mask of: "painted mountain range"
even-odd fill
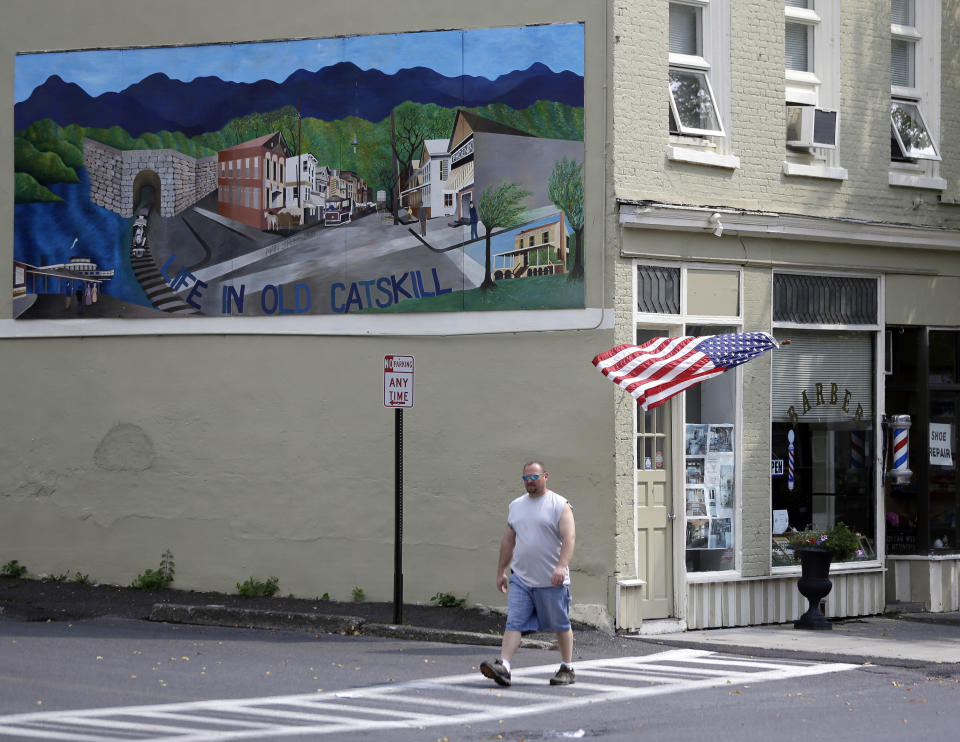
[[[50,118],[62,126],[73,124],[106,128],[118,125],[135,137],[147,132],[178,131],[188,136],[219,130],[230,120],[257,111],[269,111],[300,102],[302,115],[330,121],[353,116],[376,122],[385,118],[395,106],[407,100],[449,107],[473,107],[501,103],[519,110],[542,99],[583,107],[583,76],[567,71],[557,73],[540,63],[491,79],[474,76],[447,77],[425,67],[407,68],[388,76],[376,69],[364,70],[347,61],[312,72],[300,69],[281,82],[262,80],[252,83],[234,83],[215,77],[200,77],[188,82],[172,79],[161,73],[151,75],[121,91],[91,97],[79,86],[52,75],[25,100],[15,105],[15,129],[23,129],[39,119]]]

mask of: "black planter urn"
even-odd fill
[[[801,561],[801,575],[797,584],[799,591],[809,602],[809,609],[793,624],[797,629],[820,630],[832,630],[832,625],[820,610],[820,601],[832,590],[832,583],[829,578],[829,571],[832,555],[830,551],[817,547],[808,547],[801,546],[794,548]]]

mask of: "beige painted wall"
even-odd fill
[[[589,363],[607,332],[422,339],[236,337],[137,338],[5,341],[2,374],[8,387],[0,411],[7,424],[0,453],[0,560],[19,559],[36,573],[80,570],[104,581],[126,583],[171,547],[177,561],[177,586],[226,590],[248,575],[278,575],[283,592],[348,599],[353,585],[362,586],[370,597],[389,600],[392,593],[394,411],[382,408],[382,355],[401,351],[416,356],[416,406],[404,414],[405,472],[405,568],[407,597],[424,601],[439,590],[498,603],[493,587],[497,552],[509,500],[522,493],[519,478],[524,460],[543,457],[550,471],[552,486],[574,502],[579,534],[573,579],[576,602],[603,603],[613,546],[609,533],[613,519],[609,391]]]
[[[93,337],[76,324],[76,338],[12,339],[9,294],[0,295],[0,374],[6,388],[0,403],[0,472],[0,563],[17,558],[35,573],[81,570],[99,581],[127,583],[170,547],[176,559],[178,587],[227,590],[248,576],[278,575],[282,593],[349,599],[352,586],[361,586],[371,599],[392,600],[394,412],[382,408],[382,355],[400,352],[416,356],[416,407],[405,414],[405,598],[423,602],[439,590],[498,605],[506,601],[494,588],[495,565],[509,500],[522,492],[519,477],[525,459],[544,458],[554,488],[574,502],[579,537],[573,567],[574,603],[606,603],[614,550],[612,389],[590,366],[592,356],[614,344],[610,329],[433,337],[359,337],[214,335]],[[15,51],[200,43],[560,22],[586,21],[587,306],[600,308],[611,301],[604,206],[606,10],[603,2],[549,0],[392,4],[361,0],[335,6],[310,0],[285,0],[267,5],[233,0],[169,0],[161,5],[143,0],[101,1],[35,0],[8,14],[0,30],[3,53],[0,98],[11,102]],[[0,121],[0,280],[11,286],[12,230],[12,115]]]
[[[616,112],[614,123],[614,179],[619,199],[707,205],[919,224],[960,225],[960,206],[938,203],[938,191],[888,186],[890,69],[890,23],[887,4],[871,0],[843,0],[840,21],[841,85],[840,165],[849,171],[845,181],[784,175],[784,66],[783,3],[752,0],[730,0],[731,58],[731,152],[740,158],[740,168],[731,169],[675,162],[667,160],[667,54],[668,4],[613,0],[614,65],[610,86]],[[960,0],[943,0],[940,139],[943,164],[940,176],[948,180],[947,199],[960,196],[960,43]],[[914,199],[924,201],[916,209]]]

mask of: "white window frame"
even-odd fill
[[[823,32],[822,17],[818,8],[803,8],[785,5],[785,23],[796,23],[804,25],[810,30],[808,45],[808,63],[811,69],[804,71],[785,69],[786,91],[786,100],[791,103],[809,105],[818,105],[818,89],[822,81],[818,73],[825,67],[817,57],[823,42],[822,38]]]
[[[874,334],[874,409],[875,423],[873,451],[883,451],[883,427],[881,423],[885,415],[885,398],[884,347],[886,318],[885,275],[866,272],[830,273],[808,269],[781,268],[773,270],[771,276],[771,291],[773,284],[773,275],[778,273],[793,274],[806,274],[824,277],[837,276],[872,279],[877,281],[877,322],[870,324],[808,324],[773,320],[774,299],[771,292],[770,320],[774,336],[779,328],[818,331],[839,331],[870,332]],[[833,563],[830,568],[830,573],[872,571],[882,566],[885,555],[885,524],[882,462],[875,467],[874,490],[876,494],[875,509],[875,559],[862,561]],[[800,566],[773,566],[771,553],[771,576],[800,575]],[[773,503],[771,490],[769,505],[772,520]],[[771,431],[773,422],[772,417],[769,423]]]
[[[891,111],[890,126],[893,130],[892,103],[894,99],[916,104],[939,157],[941,125],[940,74],[941,46],[940,38],[942,11],[942,0],[914,0],[914,26],[907,26],[891,23],[890,38],[908,41],[914,44],[914,87],[891,85]],[[948,187],[947,181],[940,176],[940,163],[938,159],[918,159],[909,162],[890,161],[888,183],[892,186],[944,190]]]
[[[785,5],[785,22],[796,22],[811,26],[812,53],[809,57],[811,70],[806,72],[785,69],[785,103],[791,105],[808,105],[840,111],[840,73],[841,67],[839,33],[840,25],[840,6],[833,0],[814,0],[809,8],[801,8]],[[848,171],[840,164],[840,132],[838,128],[836,148],[812,148],[804,149],[786,148],[783,170],[784,175],[839,180],[848,180]]]
[[[732,332],[743,332],[744,316],[744,270],[741,265],[637,259],[632,260],[632,335],[634,339],[638,328],[661,330],[664,336],[680,335],[687,325],[725,326],[734,328]],[[677,606],[686,601],[683,585],[696,583],[723,582],[740,579],[742,570],[743,534],[742,452],[743,444],[743,392],[742,369],[738,367],[728,372],[735,374],[736,415],[735,420],[735,495],[737,506],[735,512],[734,569],[718,571],[686,572],[686,545],[683,536],[686,522],[685,509],[684,461],[683,444],[686,418],[685,395],[676,395],[673,419],[664,428],[670,430],[673,443],[673,454],[671,464],[671,510],[677,515],[673,541],[674,585],[674,599]],[[736,316],[693,315],[687,309],[688,273],[691,269],[738,273],[738,303]],[[679,268],[679,314],[646,313],[638,310],[638,268],[642,266]],[[634,441],[634,478],[633,485],[634,501],[633,514],[637,512],[636,493],[637,477],[636,445]],[[633,527],[635,564],[639,564],[639,548],[636,522]],[[635,438],[638,422],[638,405],[633,404],[632,432]]]
[[[732,154],[731,129],[730,36],[729,26],[730,0],[671,0],[672,3],[700,8],[701,30],[701,52],[699,56],[668,53],[669,67],[705,74],[709,92],[712,97],[721,132],[679,134],[669,134],[667,153],[668,160],[733,169],[740,168],[740,158]],[[668,85],[668,102],[672,109],[673,104]]]

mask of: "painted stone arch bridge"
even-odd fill
[[[84,162],[90,181],[90,200],[94,203],[127,218],[131,218],[140,199],[140,192],[146,186],[153,187],[156,204],[162,217],[174,216],[188,208],[217,188],[217,155],[195,158],[171,149],[123,150],[89,139],[83,139]]]

